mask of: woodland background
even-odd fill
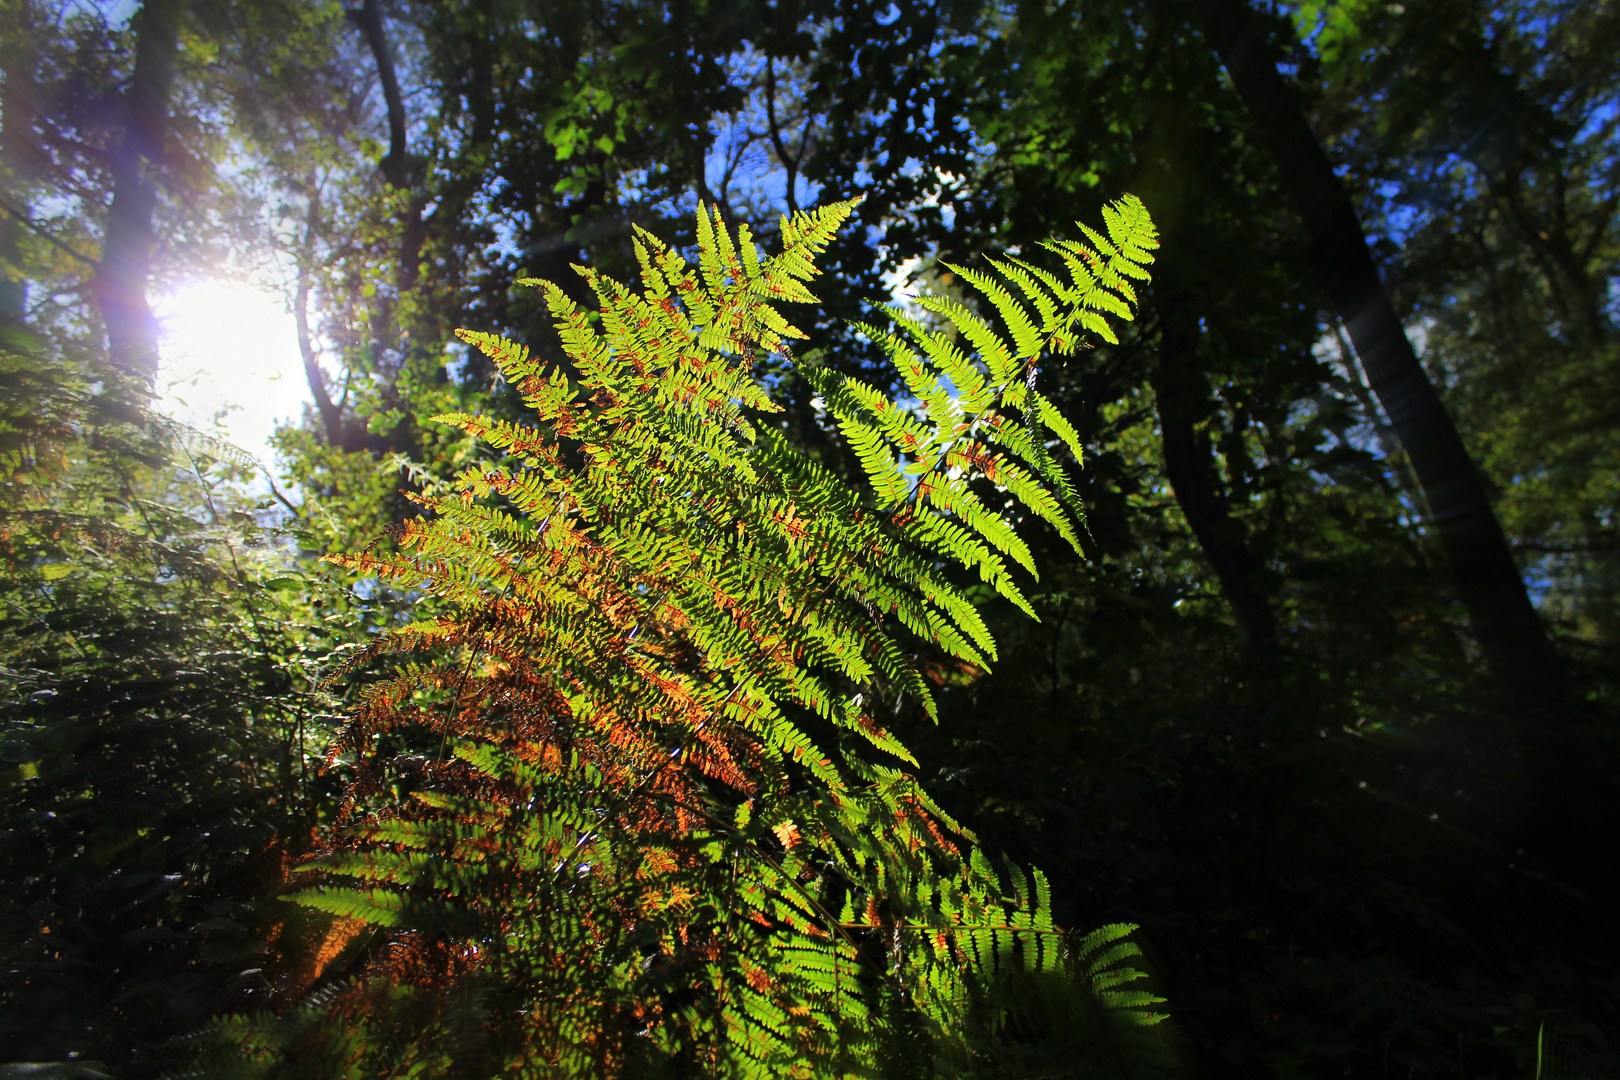
[[[451,331],[474,326],[548,348],[548,319],[515,277],[574,282],[570,262],[623,273],[632,222],[685,245],[698,199],[769,238],[781,212],[862,194],[855,224],[828,254],[807,348],[852,373],[882,370],[846,321],[899,288],[954,295],[947,262],[1029,246],[1128,190],[1142,197],[1164,233],[1157,279],[1130,334],[1069,359],[1046,386],[1092,448],[1078,481],[1090,515],[1088,560],[1046,536],[1034,624],[990,604],[1003,654],[993,673],[942,671],[941,723],[903,732],[933,793],[995,849],[1046,869],[1066,925],[1135,922],[1197,1075],[1302,1077],[1620,1076],[1615,712],[1620,691],[1619,5],[1561,0],[1008,2],[515,2],[156,0],[113,7],[0,0],[0,460],[0,965],[0,1061],[57,1063],[48,1075],[154,1076],[185,1062],[180,1037],[215,1015],[276,1002],[275,892],[331,810],[347,764],[324,753],[355,687],[322,685],[322,672],[411,609],[414,598],[344,574],[315,556],[366,549],[415,508],[401,496],[470,461],[474,445],[422,420],[457,408],[515,415],[515,397]],[[201,275],[272,276],[297,318],[311,404],[277,439],[273,490],[240,451],[155,413],[150,392],[162,368],[152,298]],[[1350,341],[1368,307],[1366,252],[1469,457],[1440,479]],[[776,381],[788,431],[833,468],[854,468],[801,382]],[[1449,541],[1430,510],[1474,485],[1501,523]]]

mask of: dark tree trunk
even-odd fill
[[[132,77],[123,99],[122,138],[113,158],[114,190],[94,290],[107,332],[110,362],[149,385],[155,381],[158,365],[157,324],[147,296],[155,234],[153,222],[157,199],[157,175],[164,158],[178,32],[179,0],[148,0],[136,16],[136,54]]]
[[[1352,204],[1290,83],[1279,71],[1264,25],[1244,0],[1193,0],[1193,9],[1251,115],[1257,139],[1276,161],[1285,191],[1308,230],[1316,270],[1340,316],[1365,373],[1407,455],[1429,507],[1431,524],[1444,552],[1482,652],[1507,701],[1525,722],[1520,748],[1525,787],[1513,828],[1518,841],[1552,878],[1572,883],[1546,894],[1563,907],[1562,919],[1593,948],[1611,947],[1620,937],[1610,913],[1620,893],[1620,793],[1603,740],[1592,740],[1572,711],[1563,668],[1533,607],[1481,477],[1435,389],[1422,368],[1383,287]]]
[[[421,174],[409,153],[407,116],[380,0],[364,0],[359,7],[346,9],[349,17],[360,30],[377,67],[385,101],[390,149],[377,167],[388,187],[407,194],[401,213],[401,236],[392,294],[379,295],[372,307],[371,332],[374,373],[386,376],[381,398],[387,407],[399,403],[398,379],[404,365],[397,314],[400,298],[415,287],[420,275],[421,253],[427,230],[424,212],[428,200],[420,187]],[[377,454],[404,447],[394,445],[397,434],[374,434],[342,416],[342,403],[331,403],[309,344],[308,326],[305,322],[300,329],[307,378],[332,444],[351,452],[365,449]],[[307,298],[307,270],[300,278],[300,302]]]
[[[1413,350],[1380,279],[1353,206],[1322,145],[1309,124],[1292,86],[1279,71],[1264,28],[1244,0],[1194,0],[1192,7],[1250,113],[1257,139],[1276,161],[1286,193],[1308,229],[1312,261],[1346,329],[1372,389],[1387,414],[1424,492],[1430,517],[1488,666],[1516,702],[1557,707],[1565,695],[1563,670],[1529,597],[1480,475],[1455,426]]]
[[[315,257],[315,237],[320,225],[322,203],[319,180],[312,170],[304,182],[307,201],[305,241],[299,254],[299,268],[294,311],[299,347],[308,385],[325,433],[327,444],[336,447],[344,445],[342,407],[332,399],[319,364],[309,320],[309,305],[312,289],[312,267]]]
[[[396,189],[408,188],[407,125],[396,69],[387,37],[379,0],[365,0],[360,8],[348,10],[348,14],[361,30],[377,64],[387,112],[390,144],[389,152],[378,166],[389,184]]]
[[[1206,391],[1196,357],[1197,337],[1184,304],[1163,278],[1154,292],[1160,326],[1159,360],[1152,379],[1160,425],[1166,471],[1179,505],[1204,554],[1214,568],[1246,647],[1258,654],[1268,653],[1276,643],[1276,622],[1270,604],[1256,581],[1257,562],[1244,540],[1242,523],[1231,517],[1227,501],[1221,493],[1208,439],[1200,438],[1195,425]]]
[[[0,69],[5,81],[0,107],[3,112],[3,124],[0,128],[0,147],[4,152],[4,164],[0,166],[0,189],[6,201],[0,208],[0,324],[20,325],[25,319],[26,291],[22,243],[27,226],[21,216],[28,212],[27,184],[23,174],[28,156],[24,150],[29,140],[24,114],[29,107],[28,87],[33,73],[34,60],[28,44],[32,38],[32,27],[19,24],[31,14],[26,7],[21,7],[0,23],[0,32],[6,39],[0,47]]]
[[[394,60],[383,17],[380,0],[365,0],[360,8],[349,10],[348,14],[362,31],[377,67],[384,94],[390,143],[389,152],[379,164],[379,170],[390,187],[400,191],[408,191],[418,179],[408,151],[407,119]],[[396,272],[396,288],[401,294],[414,287],[419,276],[421,251],[426,235],[426,224],[423,214],[427,201],[420,191],[408,200],[404,214],[400,260]]]
[[[24,227],[14,214],[0,208],[0,325],[21,325],[25,318],[26,285],[22,275],[23,260],[21,253],[21,243]]]

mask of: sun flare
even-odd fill
[[[163,411],[176,418],[210,430],[217,422],[219,434],[273,468],[268,440],[278,424],[297,417],[307,396],[294,319],[277,293],[250,284],[209,280],[175,291],[156,305],[161,327],[162,362],[158,383]]]

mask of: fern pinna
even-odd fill
[[[326,1061],[343,1075],[850,1075],[983,1073],[1018,1021],[998,990],[1034,978],[1082,987],[1091,1019],[1054,1022],[1067,1064],[1161,1061],[1154,996],[1134,987],[1128,927],[1109,927],[1078,945],[1052,924],[1045,878],[992,864],[906,770],[916,762],[881,719],[907,702],[935,714],[919,653],[989,665],[996,645],[951,571],[962,566],[1027,611],[1010,564],[1036,569],[1010,514],[982,498],[984,480],[1077,545],[1081,509],[1057,455],[1082,453],[1077,432],[1037,389],[1038,363],[1127,318],[1157,241],[1145,208],[1130,196],[1104,210],[1106,234],[1083,227],[1090,244],[1051,241],[1057,273],[1015,258],[955,271],[1000,325],[961,302],[919,297],[938,329],[897,305],[862,330],[891,357],[910,395],[902,400],[829,367],[796,363],[866,473],[861,492],[793,446],[766,418],[778,411],[756,369],[798,336],[777,305],[809,301],[815,260],[855,205],[841,202],[782,220],[782,253],[765,259],[749,234],[700,209],[697,265],[638,230],[639,289],[580,267],[601,308],[588,314],[557,284],[538,280],[570,364],[547,367],[510,340],[466,330],[460,336],[492,358],[535,415],[528,425],[463,413],[442,417],[494,447],[499,461],[470,467],[397,532],[399,555],[342,557],[357,572],[438,597],[457,613],[401,628],[368,651],[412,654],[388,679],[368,687],[335,748],[358,772],[341,836],[296,901],[334,917],[307,979],[323,986],[287,1017],[227,1022],[254,1052],[233,1067],[272,1075],[277,1060]]]

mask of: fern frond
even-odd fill
[[[1077,325],[1108,337],[1109,319],[1127,318],[1156,240],[1139,202],[1114,203],[1088,245],[1053,242],[1066,277],[1014,259],[954,270],[987,308],[927,297],[917,302],[955,332],[929,330],[900,307],[883,308],[891,328],[857,327],[892,359],[913,400],[903,402],[823,364],[796,365],[859,463],[866,483],[854,490],[757,418],[777,409],[757,365],[801,336],[778,308],[810,301],[816,261],[855,207],[845,202],[783,218],[780,253],[763,257],[752,235],[701,206],[692,262],[643,229],[633,233],[639,288],[582,269],[600,311],[593,319],[555,283],[537,281],[573,376],[498,335],[458,332],[497,364],[533,414],[524,424],[465,412],[437,418],[485,442],[502,461],[465,468],[452,484],[416,499],[430,515],[405,524],[393,556],[345,556],[343,565],[427,591],[461,611],[385,634],[364,659],[410,650],[411,660],[364,691],[334,750],[355,768],[344,825],[298,904],[379,928],[387,943],[333,976],[330,1020],[382,988],[419,987],[409,1006],[430,1019],[378,1073],[410,1067],[439,1075],[478,1023],[507,1032],[488,1075],[612,1074],[681,1058],[734,1076],[857,1075],[920,1031],[940,1061],[1003,1050],[1019,986],[1065,986],[1080,1051],[1102,1053],[1107,1016],[1146,1031],[1154,1007],[1120,927],[1076,944],[1054,921],[1045,877],[994,865],[903,767],[917,762],[880,718],[903,700],[932,717],[938,711],[914,653],[943,654],[984,668],[997,657],[993,636],[953,574],[966,569],[1033,616],[1015,575],[1038,569],[1016,521],[1022,507],[1078,547],[1080,502],[1047,447],[1049,433],[1080,458],[1079,433],[1032,384],[1043,355],[1075,346]]]

